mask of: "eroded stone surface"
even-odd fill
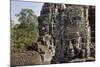
[[[47,33],[50,37],[51,35],[51,41],[49,40],[50,41],[49,44],[50,45],[54,47],[55,47],[54,50],[55,54],[53,60],[54,61],[58,63],[61,61],[59,59],[67,58],[68,59],[67,61],[74,58],[75,57],[79,58],[79,57],[83,58],[81,57],[87,57],[87,59],[90,55],[90,51],[91,37],[91,26],[89,24],[92,22],[89,22],[89,8],[91,7],[87,6],[73,5],[61,4],[49,3],[45,3],[42,8],[40,17],[39,22],[40,25],[39,26],[40,34],[43,39]]]
[[[40,54],[36,51],[32,50],[34,51],[28,51],[20,49],[13,49],[11,55],[11,65],[14,66],[12,65],[17,66],[29,65],[33,65],[42,64],[42,60]],[[19,50],[21,51],[18,51]],[[13,52],[14,51],[16,52]]]

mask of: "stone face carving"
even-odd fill
[[[39,21],[40,27],[39,25],[40,32],[40,36],[42,36],[43,40],[45,40],[47,45],[49,45],[47,46],[53,48],[53,52],[55,53],[53,56],[52,62],[53,61],[55,63],[59,63],[63,61],[66,62],[70,61],[70,59],[72,59],[76,57],[79,58],[79,57],[83,58],[83,57],[87,58],[90,57],[90,52],[91,36],[91,29],[88,16],[89,14],[89,6],[70,5],[64,4],[47,3],[45,3],[42,8],[40,17]],[[47,40],[49,39],[44,39],[46,35],[50,36],[49,38],[51,39]],[[45,32],[44,30],[45,28]],[[44,25],[46,26],[43,26]]]
[[[70,6],[66,5],[66,10],[65,15],[66,13],[66,20],[65,18],[66,22],[66,27],[65,36],[66,38],[64,39],[69,39],[67,40],[71,41],[71,43],[72,43],[74,48],[74,52],[76,52],[75,56],[76,54],[76,57],[78,53],[79,55],[82,50],[86,50],[86,56],[89,55],[89,50],[90,52],[89,48],[90,40],[90,31],[89,24],[88,20],[89,22],[88,17],[88,5],[87,7],[85,6],[76,6],[68,5]],[[84,48],[81,43],[82,43],[81,41],[82,38],[83,40],[84,38],[85,42],[83,42],[84,44]],[[82,49],[83,48],[85,49]],[[85,54],[84,55],[85,57]]]

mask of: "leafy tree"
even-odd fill
[[[38,36],[39,38],[38,29],[38,19],[36,15],[34,13],[32,9],[22,9],[20,13],[15,15],[18,17],[18,22],[19,20],[20,24],[15,24],[11,30],[12,30],[11,37],[12,37],[11,44],[12,42],[12,46],[19,48],[24,47],[28,47],[26,46],[31,45],[32,42],[37,42]]]

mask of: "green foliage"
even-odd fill
[[[15,24],[11,29],[11,43],[13,47],[20,48],[27,47],[25,46],[31,45],[32,42],[37,42],[37,40],[39,36],[38,31],[39,33],[38,28],[38,18],[37,17],[31,9],[22,9],[20,13],[15,15],[18,17],[18,22],[19,20],[20,24]]]

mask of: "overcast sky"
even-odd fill
[[[17,17],[14,15],[17,14],[21,11],[22,8],[32,9],[38,17],[40,14],[40,13],[43,3],[36,2],[32,2],[18,1],[11,1],[11,20],[15,20],[13,21],[17,22]]]

